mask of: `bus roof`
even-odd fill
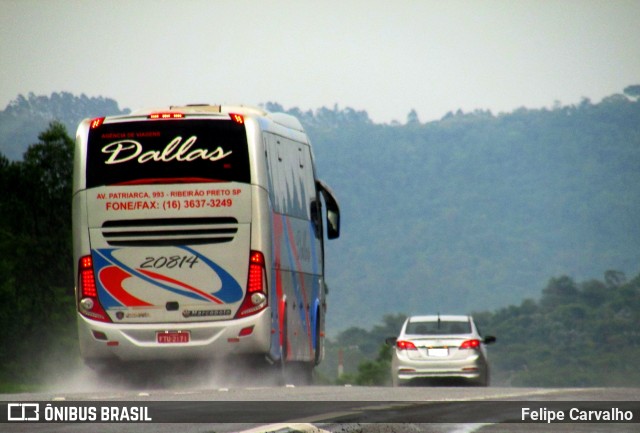
[[[141,116],[161,112],[178,112],[186,114],[240,114],[246,116],[251,116],[267,118],[277,124],[297,131],[304,132],[303,126],[295,116],[280,112],[270,112],[258,107],[246,105],[220,105],[198,104],[187,104],[189,105],[149,108],[141,109],[124,116],[114,116],[114,118],[125,118],[131,116]]]

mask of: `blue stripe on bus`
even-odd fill
[[[219,291],[210,293],[226,303],[233,303],[242,299],[244,292],[239,283],[228,272],[208,258],[194,250],[186,246],[182,246],[181,248],[195,255],[215,271],[222,283],[222,287]]]
[[[316,334],[315,330],[317,325],[319,310],[319,296],[320,284],[318,276],[319,273],[318,268],[318,264],[316,248],[316,231],[313,222],[309,222],[309,231],[311,255],[313,273],[312,290],[313,308],[310,313],[312,346],[316,351],[318,347],[316,339]]]
[[[301,271],[297,269],[295,262],[293,251],[293,246],[292,242],[295,242],[295,239],[290,239],[288,231],[289,226],[287,223],[286,218],[283,214],[283,228],[284,226],[283,234],[285,237],[285,244],[289,261],[290,269],[292,270],[290,273],[293,287],[298,305],[304,305],[304,301],[301,290],[300,284],[298,278]],[[307,322],[304,308],[298,309],[303,329],[306,328],[306,324]]]

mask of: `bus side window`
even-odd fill
[[[321,202],[317,199],[312,199],[310,206],[310,210],[311,220],[313,224],[316,239],[321,239],[323,235],[322,218],[322,206]]]

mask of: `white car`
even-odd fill
[[[485,345],[497,341],[494,336],[482,337],[471,316],[461,315],[441,315],[411,316],[403,324],[399,337],[386,339],[387,344],[393,345],[391,372],[393,386],[405,385],[412,381],[435,378],[457,378],[465,380],[474,385],[485,386],[489,385],[489,367]]]

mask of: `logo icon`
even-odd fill
[[[39,403],[9,403],[7,406],[8,409],[7,418],[8,421],[39,421]]]

